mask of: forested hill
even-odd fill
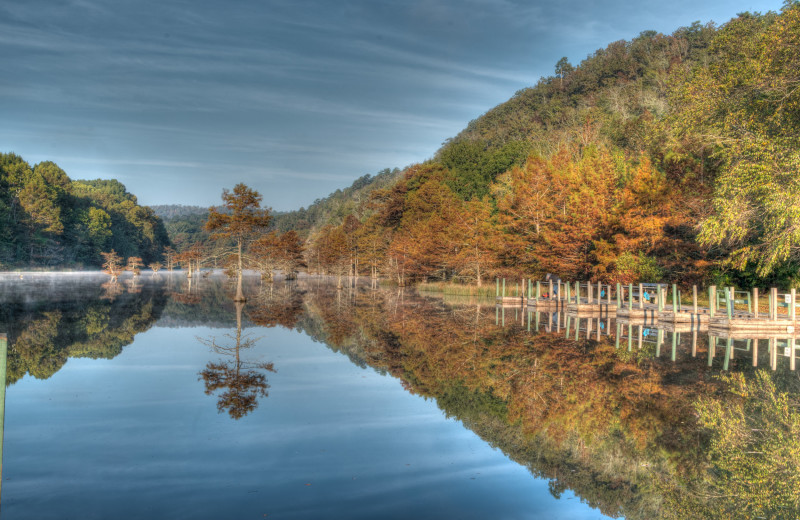
[[[555,64],[554,73],[478,118],[443,146],[433,159],[407,169],[399,181],[354,205],[350,215],[313,232],[307,245],[310,267],[330,272],[348,272],[354,265],[395,278],[399,283],[434,278],[480,281],[491,276],[540,276],[551,271],[567,278],[625,282],[667,280],[685,283],[709,281],[747,285],[776,283],[785,286],[797,281],[800,268],[800,183],[797,173],[800,159],[800,9],[796,1],[787,1],[780,13],[743,13],[722,25],[694,23],[666,35],[647,30],[631,41],[615,41],[574,66],[565,57]]]
[[[163,220],[180,218],[188,216],[194,216],[198,215],[202,216],[206,216],[208,212],[208,207],[188,205],[172,204],[168,205],[153,205],[149,206],[157,216]]]
[[[160,260],[162,250],[169,242],[162,222],[151,209],[138,205],[136,197],[126,191],[126,187],[116,180],[71,180],[59,166],[49,161],[38,163],[32,167],[18,155],[11,153],[0,153],[0,269],[19,267],[99,267],[101,263],[100,253],[113,249],[123,257],[140,257],[146,263]]]
[[[356,180],[348,187],[342,190],[337,190],[325,198],[316,200],[307,208],[300,208],[299,210],[275,214],[273,225],[280,232],[295,230],[302,236],[307,236],[310,231],[328,224],[340,225],[347,215],[362,213],[373,192],[393,185],[401,175],[401,171],[397,168],[391,169],[386,168],[374,175],[366,174]]]

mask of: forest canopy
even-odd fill
[[[115,180],[73,180],[55,163],[47,161],[31,166],[17,154],[0,152],[0,265],[7,268],[22,266],[45,267],[63,266],[76,267],[99,267],[102,262],[100,253],[113,249],[124,257],[141,257],[146,262],[159,261],[164,248],[170,244],[162,222],[151,209],[138,204],[136,197],[128,192],[123,184]]]

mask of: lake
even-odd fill
[[[0,275],[0,332],[7,335],[6,379],[0,519],[214,519],[397,518],[530,519],[797,517],[799,470],[796,397],[800,384],[794,366],[794,338],[732,339],[693,330],[670,331],[603,318],[584,319],[495,307],[494,302],[420,295],[412,289],[360,285],[340,290],[320,279],[306,277],[291,283],[262,284],[255,276],[245,279],[246,304],[233,304],[234,284],[222,275],[190,280],[179,272],[122,279],[113,286],[100,274]]]

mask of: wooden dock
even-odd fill
[[[513,295],[506,294],[506,280],[497,279],[497,305],[504,307],[519,307],[544,311],[564,311],[571,316],[592,317],[614,316],[626,323],[660,323],[685,324],[695,328],[711,328],[756,333],[793,333],[797,324],[796,309],[797,305],[796,290],[792,289],[786,293],[779,293],[774,287],[763,300],[770,307],[767,313],[760,312],[758,288],[751,291],[737,291],[732,286],[719,289],[715,286],[708,287],[708,307],[698,306],[698,291],[696,286],[692,286],[691,305],[684,303],[677,285],[668,286],[660,283],[617,285],[585,282],[566,282],[556,279],[545,281],[519,280],[510,291]]]

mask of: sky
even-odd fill
[[[0,17],[0,152],[15,152],[33,165],[46,159],[58,163],[72,179],[118,178],[142,204],[219,205],[222,189],[242,182],[262,193],[264,205],[280,211],[302,208],[361,177],[388,168],[400,168],[431,158],[442,143],[483,113],[554,71],[554,64],[564,55],[575,65],[600,48],[619,39],[629,40],[647,29],[667,33],[696,21],[723,23],[740,12],[780,10],[782,0],[684,0],[636,2],[617,0],[218,0],[1,0]]]

